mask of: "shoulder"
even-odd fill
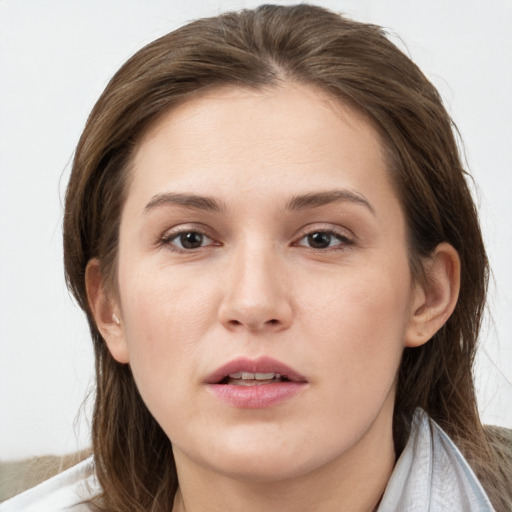
[[[39,512],[43,511],[62,512],[68,511],[77,512],[89,512],[93,510],[92,506],[87,504],[89,500],[99,493],[99,486],[95,476],[94,463],[93,457],[89,457],[76,465],[60,473],[32,488],[0,504],[0,512]]]
[[[505,462],[512,473],[512,429],[496,426],[488,425],[483,428],[489,442],[500,456],[502,457],[504,464]]]
[[[504,498],[507,503],[507,510],[512,510],[512,429],[489,425],[484,427],[485,435],[493,451],[499,466],[498,473],[491,475],[482,476],[482,484],[486,487],[492,487],[492,482],[488,482],[488,479],[504,481],[504,488],[508,490],[508,494]]]

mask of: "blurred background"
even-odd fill
[[[0,435],[0,458],[6,460],[47,453],[63,454],[89,445],[89,422],[92,400],[83,402],[93,387],[92,349],[85,318],[66,290],[63,274],[61,229],[64,195],[73,152],[91,108],[112,75],[128,57],[145,44],[195,18],[260,4],[256,1],[170,0],[0,0]],[[335,0],[311,2],[387,28],[393,41],[406,51],[439,89],[465,143],[465,156],[476,183],[474,188],[493,271],[489,303],[476,370],[479,406],[484,422],[512,427],[512,65],[512,0]]]

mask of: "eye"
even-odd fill
[[[182,231],[182,232],[170,234],[162,239],[162,243],[168,245],[172,246],[178,250],[185,251],[189,251],[199,249],[206,246],[213,245],[213,240],[205,234],[198,231]]]
[[[319,250],[323,249],[327,249],[344,245],[350,244],[351,240],[344,236],[333,231],[325,230],[319,230],[307,234],[300,239],[297,245]]]

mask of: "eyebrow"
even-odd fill
[[[153,196],[152,198],[145,207],[145,213],[157,207],[165,205],[174,205],[183,206],[187,208],[196,209],[207,211],[220,212],[225,210],[227,208],[219,201],[212,197],[183,193],[166,193]]]
[[[310,193],[293,197],[286,205],[286,209],[293,211],[311,208],[315,208],[329,204],[339,202],[349,202],[359,204],[365,207],[375,215],[375,210],[366,198],[358,192],[346,189],[335,189],[329,191],[313,193]]]
[[[337,189],[333,190],[314,193],[309,193],[292,197],[288,202],[285,209],[289,211],[294,211],[318,207],[337,202],[351,202],[365,206],[368,210],[375,214],[375,210],[364,196],[357,192],[346,189]],[[160,206],[167,205],[177,205],[192,209],[196,209],[205,211],[222,212],[227,209],[224,203],[213,197],[184,193],[166,193],[153,196],[145,207],[145,213]]]

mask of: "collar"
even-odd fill
[[[469,465],[459,450],[443,430],[421,409],[417,409],[413,417],[410,437],[404,450],[397,462],[377,512],[495,512],[489,499]]]

